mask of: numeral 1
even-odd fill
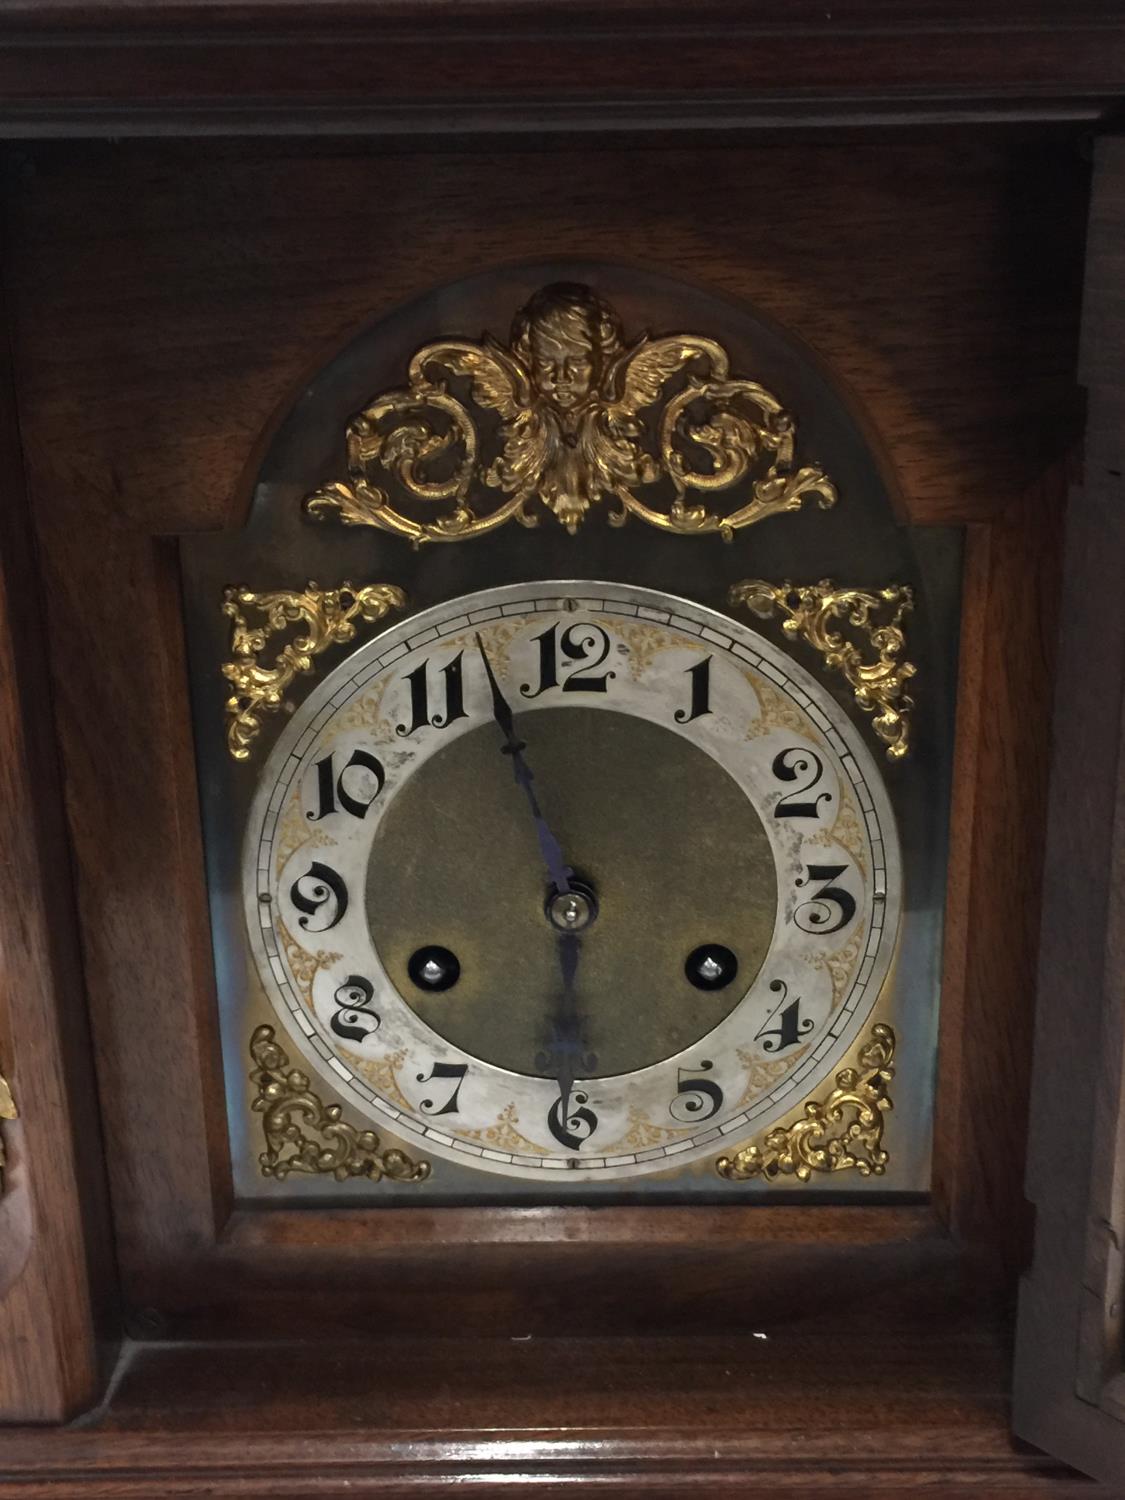
[[[407,675],[404,680],[410,684],[411,722],[407,725],[401,723],[396,726],[398,736],[407,736],[425,727],[445,728],[458,719],[467,717],[463,700],[462,671],[463,652],[459,653],[440,670],[444,681],[444,709],[442,713],[431,714],[429,699],[429,658]]]
[[[682,724],[688,723],[711,712],[709,704],[710,674],[710,666],[712,658],[708,656],[687,670],[691,680],[691,704],[689,712],[680,707],[674,712],[675,721]]]

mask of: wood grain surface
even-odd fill
[[[9,1492],[39,1500],[120,1500],[141,1496],[320,1497],[429,1495],[450,1490],[495,1496],[516,1487],[539,1496],[586,1487],[614,1495],[785,1496],[787,1500],[912,1500],[925,1493],[946,1500],[1110,1500],[1118,1492],[1086,1483],[1044,1455],[1014,1447],[1007,1433],[1006,1352],[983,1308],[953,1295],[947,1283],[916,1303],[913,1316],[874,1297],[858,1305],[841,1295],[836,1312],[785,1330],[766,1323],[757,1337],[708,1332],[676,1338],[384,1339],[364,1345],[275,1344],[218,1349],[130,1346],[110,1410],[62,1434],[7,1431],[0,1452],[0,1473]]]
[[[63,816],[39,592],[8,364],[0,361],[0,842],[0,1068],[11,1085],[20,1118],[2,1125],[7,1163],[0,1209],[0,1421],[53,1421],[70,1415],[94,1399],[104,1372],[98,1365],[113,1354],[112,1262],[94,1082],[76,930],[70,855]],[[99,1351],[99,1334],[109,1342]]]
[[[495,150],[401,154],[191,146],[55,150],[15,161],[9,183],[9,266],[29,468],[45,525],[76,511],[155,535],[240,523],[264,432],[319,368],[365,323],[432,288],[495,265],[572,257],[651,267],[746,301],[805,340],[847,390],[898,480],[905,518],[917,524],[955,523],[998,515],[1071,448],[1081,426],[1073,382],[1087,173],[1073,146],[999,144],[634,150]]]
[[[1122,1422],[1120,1321],[1123,1148],[1120,1105],[1125,1047],[1125,610],[1120,599],[1125,557],[1125,284],[1122,275],[1125,222],[1125,142],[1109,139],[1099,145],[1089,244],[1089,288],[1084,310],[1081,376],[1090,391],[1085,477],[1073,500],[1067,530],[1063,617],[1055,707],[1056,728],[1050,794],[1027,1192],[1037,1211],[1034,1263],[1022,1286],[1015,1396],[1016,1431],[1117,1486],[1125,1485],[1125,1427]]]
[[[1031,1216],[1024,1195],[1024,1169],[1042,883],[1063,519],[1070,481],[1069,466],[1060,463],[991,525],[969,530],[965,570],[941,1017],[941,1036],[935,1116],[935,1199],[954,1232],[969,1244],[988,1246],[1010,1278],[1024,1268],[1030,1249]]]
[[[429,134],[474,129],[527,132],[650,128],[713,131],[788,124],[839,129],[848,122],[1040,121],[1053,125],[1100,119],[1111,112],[1125,91],[1125,19],[1112,0],[1089,0],[1060,9],[1043,2],[840,0],[828,7],[805,0],[780,7],[761,0],[707,0],[688,11],[668,1],[609,0],[598,7],[586,0],[313,0],[6,0],[0,18],[0,120],[6,135],[31,134],[387,130]]]

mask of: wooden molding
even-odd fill
[[[1053,125],[1098,122],[1125,96],[1125,14],[1109,0],[1089,0],[1060,12],[1042,1],[1017,7],[994,0],[979,6],[861,0],[827,6],[804,0],[787,5],[709,0],[687,13],[669,0],[614,0],[597,7],[588,0],[388,0],[62,0],[8,0],[0,16],[0,121],[7,136],[103,134],[356,132],[421,134],[659,130],[719,131],[787,124],[793,126],[1019,121]]]

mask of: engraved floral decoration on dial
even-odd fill
[[[639,587],[583,581],[521,584],[452,600],[382,633],[324,679],[298,709],[270,755],[253,804],[244,853],[244,897],[252,947],[268,995],[285,1029],[311,1065],[371,1121],[435,1157],[523,1178],[581,1181],[624,1178],[713,1158],[782,1119],[835,1070],[866,1028],[895,951],[901,904],[901,865],[894,820],[880,775],[855,726],[809,674],[748,627],[694,604]]]

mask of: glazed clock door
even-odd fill
[[[359,336],[315,381],[266,456],[247,532],[186,544],[186,584],[235,1189],[247,1201],[371,1206],[717,1202],[928,1192],[950,732],[948,701],[959,538],[897,526],[878,467],[842,402],[804,350],[748,312],[678,283],[612,267],[570,264],[483,275],[407,307]],[[213,687],[220,664],[230,686],[224,717]]]

